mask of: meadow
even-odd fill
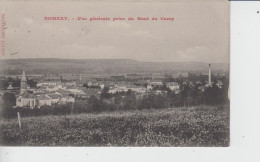
[[[158,109],[144,110],[120,111],[69,115],[52,115],[36,117],[25,117],[21,119],[22,129],[19,128],[17,119],[2,120],[0,126],[0,144],[7,146],[200,146],[229,146],[230,136],[230,127],[229,118],[230,114],[229,105],[220,105],[218,106],[197,106],[185,108],[182,107],[178,108]]]

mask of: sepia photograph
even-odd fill
[[[121,0],[108,2],[100,0],[96,2],[88,1],[22,1],[15,1],[3,2],[1,14],[0,94],[0,146],[37,146],[114,147],[230,147],[230,141],[230,31],[230,2],[226,0],[206,0],[132,1]]]

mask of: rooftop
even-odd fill
[[[22,98],[35,99],[36,99],[36,96],[33,94],[27,93],[27,92],[23,94],[22,97]]]
[[[40,96],[36,98],[39,100],[50,100],[51,98],[46,95],[40,95]]]

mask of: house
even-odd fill
[[[78,84],[74,81],[70,81],[72,82],[64,82],[63,81],[62,86],[66,87],[69,86],[76,86]]]
[[[153,81],[149,83],[151,84],[149,85],[154,86],[163,86],[163,83],[160,81]]]
[[[132,92],[144,93],[146,92],[146,88],[142,86],[128,85],[123,85],[119,86],[117,85],[113,88],[109,89],[109,93],[113,94],[117,92],[127,92],[129,90],[134,91]]]
[[[167,91],[159,90],[154,91],[154,94],[157,95],[166,95],[167,93]]]
[[[203,92],[204,92],[206,87],[204,86],[199,86],[198,89]]]
[[[146,89],[148,90],[152,90],[154,88],[149,84],[148,84]]]
[[[66,89],[72,93],[72,94],[79,95],[85,95],[84,91],[81,89],[87,89],[85,87],[81,87],[73,86],[74,87],[69,87]]]
[[[110,88],[112,89],[109,89],[108,93],[112,94],[116,94],[114,93],[118,92],[118,89],[114,88]]]
[[[103,89],[104,89],[105,85],[103,84],[99,84],[100,88]]]
[[[67,95],[71,92],[65,89],[59,89],[55,91],[57,92],[55,93],[63,94],[67,94]]]
[[[222,88],[223,86],[223,82],[220,80],[218,80],[216,84],[216,85],[218,88]]]
[[[34,108],[37,104],[36,95],[25,92],[23,95],[19,96],[16,100],[16,106],[19,107],[27,107]]]
[[[168,82],[170,83],[166,83],[166,85],[169,89],[173,91],[176,90],[180,89],[180,87],[178,83],[174,82]]]
[[[203,82],[199,81],[194,82],[198,85],[202,85],[202,83]]]
[[[43,94],[38,97],[37,98],[37,106],[40,107],[45,105],[50,106],[51,106],[51,98],[48,96],[44,94]]]
[[[175,89],[177,90],[174,90],[175,95],[176,94],[180,94],[181,90],[179,89]]]
[[[13,84],[9,84],[9,87],[8,85],[7,90],[11,90],[14,89],[12,85]]]
[[[48,86],[54,86],[59,85],[62,83],[59,81],[44,81],[37,83],[36,87],[37,85],[37,87]]]
[[[212,86],[214,82],[209,82],[212,84],[208,84],[210,83],[208,82],[207,81],[205,87],[212,87]]]
[[[99,84],[96,80],[92,79],[90,80],[88,80],[87,85],[89,87],[93,87],[91,86],[95,87],[100,85]]]
[[[114,83],[116,84],[114,85],[121,86],[126,86],[128,84],[124,81],[119,81]]]
[[[62,88],[62,85],[57,85],[55,86],[47,86],[46,89],[47,91],[52,92],[57,91],[57,90]]]
[[[189,87],[194,88],[196,85],[194,82],[189,82]]]
[[[92,82],[90,80],[87,84],[88,87],[91,87],[92,86]]]
[[[84,91],[85,93],[86,94],[82,97],[90,98],[91,96],[95,96],[95,97],[99,98],[100,94],[101,94],[101,90],[97,89],[87,89]]]
[[[51,104],[57,104],[60,100],[62,96],[63,95],[61,95],[58,93],[54,93],[50,94],[47,94],[48,98],[49,96],[51,100]]]
[[[142,86],[138,86],[132,85],[130,86],[126,86],[128,92],[128,90],[131,90],[135,92],[144,93],[146,92],[146,88]]]
[[[63,104],[70,103],[74,103],[75,101],[75,99],[71,96],[65,96],[67,97],[62,97],[59,102],[59,103]]]

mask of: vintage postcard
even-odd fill
[[[20,1],[0,1],[1,21],[0,88],[0,146],[129,146],[210,147],[227,147],[230,143],[230,112],[229,87],[230,53],[230,2],[226,0],[211,0],[129,1],[125,0],[113,1],[75,1],[71,0],[43,1],[38,0]]]

